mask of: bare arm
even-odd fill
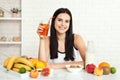
[[[46,61],[46,56],[45,52],[46,54],[45,49],[45,39],[40,39],[39,45],[38,58],[39,60],[43,60]]]
[[[77,64],[83,65],[84,68],[84,62],[82,61],[78,61],[80,62],[70,62],[58,63],[47,63],[47,67],[57,69],[61,68],[65,68],[66,65],[79,65]]]
[[[75,38],[74,43],[75,47],[77,48],[79,52],[84,63],[85,66],[85,57],[86,47],[84,42],[81,36],[76,34],[75,33],[74,40]]]
[[[39,41],[40,39],[39,44],[38,57],[39,60],[43,60],[43,61],[47,62],[49,54],[48,55],[49,51],[49,37],[48,36],[44,37],[42,37],[40,36],[40,32],[42,32],[42,30],[43,30],[41,26],[39,24],[37,32],[39,36]]]
[[[39,48],[38,54],[38,58],[39,60],[43,60],[43,61],[47,62],[49,58],[49,37],[44,38],[40,39]]]

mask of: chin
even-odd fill
[[[62,30],[57,33],[59,34],[63,34],[67,32]]]

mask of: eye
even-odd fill
[[[67,20],[64,22],[68,23],[71,21]]]
[[[58,21],[62,21],[62,19],[58,19]]]

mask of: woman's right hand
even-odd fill
[[[41,37],[40,32],[43,32],[43,27],[39,24],[37,31],[37,33],[41,39],[42,38],[44,37]]]

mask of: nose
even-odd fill
[[[64,26],[65,25],[65,21],[62,21],[62,25]]]

